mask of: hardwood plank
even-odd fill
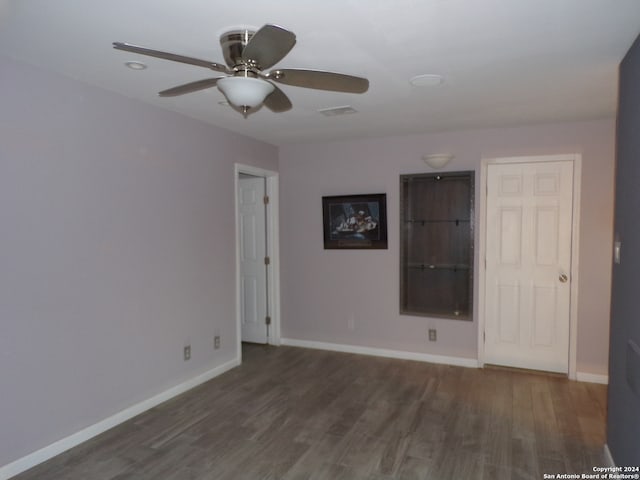
[[[338,480],[487,479],[491,478],[538,479],[545,473],[585,473],[602,463],[606,416],[606,386],[571,382],[558,376],[497,369],[478,370],[299,348],[246,345],[243,349],[243,365],[230,371],[20,475],[13,479],[100,480]]]
[[[418,458],[409,456],[405,456],[398,472],[397,478],[400,480],[424,480],[430,478],[429,476],[430,470],[432,466],[431,462]]]
[[[284,480],[307,480],[311,478],[319,472],[326,468],[326,465],[337,465],[338,460],[342,453],[342,445],[343,437],[327,434],[321,434],[318,440],[312,443],[310,448],[304,454],[283,477]]]
[[[367,476],[377,470],[385,447],[384,442],[376,436],[368,435],[355,431],[343,439],[341,447],[343,453],[336,462],[342,465],[350,467],[354,470],[359,472],[363,475]]]

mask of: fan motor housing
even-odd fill
[[[256,65],[247,65],[246,60],[242,59],[242,52],[255,33],[255,31],[243,29],[233,30],[225,33],[220,36],[220,43],[225,61],[230,68],[233,68],[239,66],[246,66],[253,67]]]

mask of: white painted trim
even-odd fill
[[[248,165],[236,163],[234,167],[234,199],[236,242],[236,320],[237,354],[240,359],[242,352],[240,281],[240,253],[238,240],[240,233],[240,228],[238,206],[238,181],[240,173],[266,178],[266,192],[270,199],[267,209],[267,253],[271,261],[268,271],[270,316],[272,321],[269,339],[269,343],[276,346],[281,344],[280,297],[280,266],[279,243],[279,173]]]
[[[269,272],[269,297],[270,313],[272,320],[269,343],[276,346],[280,345],[281,341],[280,300],[280,278],[279,227],[279,178],[277,173],[267,178],[267,194],[270,199],[267,209],[267,221],[269,226],[268,235],[268,243],[269,249],[268,254],[271,260]]]
[[[596,374],[589,373],[583,372],[577,372],[575,380],[580,381],[578,382],[594,383],[608,385],[609,381],[608,375]]]
[[[478,320],[477,343],[477,360],[478,368],[484,368],[485,348],[484,350],[485,337],[484,333],[485,327],[485,297],[486,293],[485,288],[486,262],[486,216],[487,190],[488,159],[482,159],[480,173],[480,200],[476,204],[476,209],[479,213],[478,236],[478,270],[479,274],[477,275],[478,281],[477,309],[476,316]]]
[[[339,352],[375,356],[398,359],[409,360],[471,368],[477,368],[477,361],[473,358],[468,358],[436,355],[416,352],[394,350],[371,347],[331,343],[311,341],[287,338],[281,339],[283,345]]]
[[[573,380],[577,380],[577,341],[578,319],[577,315],[579,274],[579,236],[582,158],[580,154],[561,154],[557,155],[547,155],[489,158],[483,158],[481,162],[480,207],[480,217],[478,250],[480,254],[480,270],[478,292],[479,297],[478,302],[478,367],[483,367],[484,361],[485,297],[486,270],[484,260],[486,256],[486,211],[487,177],[488,166],[492,164],[501,164],[570,161],[573,163],[573,190],[572,223],[571,281],[569,348],[569,366],[568,377]]]
[[[160,393],[148,399],[131,406],[107,418],[8,464],[0,467],[0,480],[6,480],[37,465],[110,429],[158,405],[222,374],[240,364],[240,359],[236,358]]]
[[[580,226],[580,214],[582,158],[579,154],[574,154],[573,203],[573,208],[572,241],[571,252],[572,256],[571,260],[570,309],[570,324],[569,367],[568,375],[570,379],[577,380],[577,370],[578,306],[579,262]]]
[[[604,454],[605,462],[606,466],[611,467],[616,467],[616,465],[611,453],[610,448],[609,450],[608,444],[605,443],[604,448]]]

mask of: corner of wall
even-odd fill
[[[241,364],[239,355],[237,357],[219,366],[205,372],[143,401],[129,407],[115,414],[62,439],[10,463],[0,467],[0,480],[6,480],[54,457],[152,408],[220,375]]]

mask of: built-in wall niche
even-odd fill
[[[468,320],[472,320],[473,292],[473,237],[474,201],[474,171],[400,175],[400,279],[400,314]]]

